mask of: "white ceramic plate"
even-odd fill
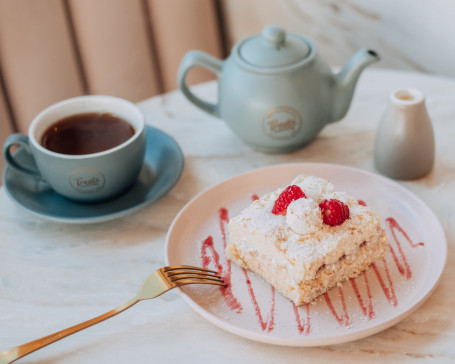
[[[181,291],[184,300],[201,315],[216,325],[230,332],[256,341],[289,346],[315,346],[335,344],[354,340],[374,334],[395,324],[416,310],[429,296],[438,282],[445,264],[447,249],[446,239],[439,222],[433,213],[420,199],[398,184],[386,178],[354,168],[325,164],[284,164],[260,169],[240,175],[217,185],[202,193],[189,202],[175,219],[168,233],[166,244],[166,264],[188,264],[208,267],[219,271],[232,282],[231,290],[210,286],[186,286]],[[228,216],[234,216],[250,203],[253,195],[260,195],[288,184],[300,172],[323,177],[333,182],[338,191],[345,191],[364,201],[383,217],[383,224],[391,240],[391,248],[384,259],[376,262],[363,274],[334,288],[311,304],[297,308],[291,302],[254,273],[247,272],[226,260],[222,251],[228,237],[227,224]]]

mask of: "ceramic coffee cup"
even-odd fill
[[[18,134],[11,134],[4,143],[3,152],[4,157],[9,167],[19,171],[22,178],[44,179],[57,192],[67,198],[82,202],[92,202],[104,200],[114,197],[129,188],[136,179],[143,165],[146,143],[146,127],[143,114],[133,103],[116,97],[95,95],[89,95],[65,100],[57,103],[45,109],[36,116],[29,127],[28,135]],[[60,120],[73,116],[88,113],[110,114],[130,124],[133,128],[132,135],[125,141],[109,149],[89,154],[78,155],[58,153],[45,148],[42,144],[42,136],[50,127]],[[36,165],[36,170],[23,164],[12,150],[12,146],[19,146],[24,151],[32,156]]]

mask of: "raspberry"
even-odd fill
[[[323,222],[328,225],[333,226],[339,225],[341,224],[350,217],[349,207],[341,201],[336,199],[323,200],[319,205],[323,218]]]
[[[286,188],[279,196],[275,202],[271,212],[276,215],[286,215],[287,209],[290,203],[298,199],[302,198],[306,198],[305,193],[301,189],[301,188],[296,185],[291,185]]]

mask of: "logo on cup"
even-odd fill
[[[264,133],[274,138],[278,138],[283,139],[289,138],[293,136],[301,129],[302,125],[302,121],[300,116],[298,112],[294,109],[290,107],[286,106],[280,106],[270,110],[264,115],[263,120],[263,129]]]
[[[98,192],[102,190],[104,186],[105,182],[105,178],[103,174],[99,171],[95,169],[91,168],[80,168],[73,171],[70,175],[70,181],[71,185],[76,191],[89,194]]]

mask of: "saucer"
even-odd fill
[[[52,221],[80,224],[95,223],[116,219],[130,214],[158,200],[170,191],[180,178],[184,164],[184,159],[180,148],[172,138],[163,132],[147,125],[146,142],[146,148],[144,165],[134,185],[127,191],[118,197],[110,200],[98,203],[78,203],[67,199],[57,193],[45,182],[23,174],[7,166],[3,174],[3,184],[8,197],[18,206],[33,214]],[[17,159],[26,164],[34,164],[32,158],[24,151],[20,149],[17,152]]]

